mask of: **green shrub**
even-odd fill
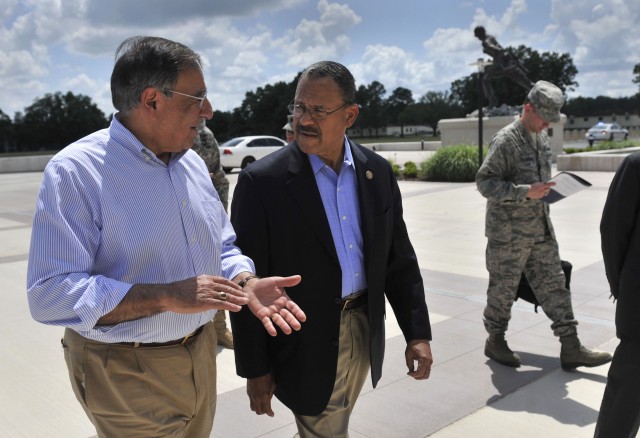
[[[400,166],[397,164],[392,160],[388,160],[389,164],[391,165],[394,176],[398,177],[400,174],[401,173]]]
[[[418,171],[417,166],[414,162],[410,161],[407,161],[404,165],[403,175],[407,178],[416,178],[418,174]]]
[[[439,148],[432,157],[421,163],[419,175],[421,178],[433,181],[458,182],[470,182],[475,181],[475,176],[479,168],[478,157],[478,146],[456,145],[454,146],[448,146]],[[486,152],[486,147],[483,152]]]
[[[583,152],[589,152],[603,150],[607,150],[627,148],[635,147],[640,146],[640,142],[636,141],[628,140],[622,141],[607,141],[594,143],[594,145],[581,148],[568,147],[563,149],[563,154],[569,154]]]

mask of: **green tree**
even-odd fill
[[[272,135],[282,137],[282,126],[286,123],[287,109],[288,104],[293,100],[295,93],[295,83],[286,83],[281,81],[271,85],[267,85],[263,87],[259,87],[255,92],[247,92],[243,101],[240,107],[238,116],[243,123],[240,126],[236,125],[231,127],[234,136],[241,135],[252,135],[259,134]],[[234,122],[239,121],[234,118]]]
[[[595,98],[589,97],[578,97],[568,100],[562,110],[565,114],[573,116],[582,117],[600,115],[618,115],[638,113],[638,101],[637,96],[613,98],[605,96],[599,96]]]
[[[260,87],[253,91],[246,92],[241,105],[230,112],[215,111],[213,119],[207,123],[220,143],[234,137],[249,135],[271,135],[279,137],[283,136],[282,126],[286,123],[288,112],[287,107],[294,98],[297,83],[301,72],[289,83],[282,81]]]
[[[93,103],[89,97],[80,94],[76,95],[70,92],[63,94],[58,92],[54,94],[47,94],[42,98],[35,100],[33,104],[25,109],[24,114],[17,113],[15,119],[17,131],[18,148],[22,150],[57,150],[93,132],[108,126],[108,122],[103,112]]]
[[[436,92],[430,91],[420,98],[420,103],[424,104],[423,122],[432,128],[435,134],[437,131],[438,122],[442,119],[461,117],[465,115],[461,107],[449,92]]]
[[[400,125],[401,137],[404,137],[404,125],[400,119],[400,114],[410,105],[414,104],[415,102],[412,95],[412,91],[406,88],[401,87],[397,87],[384,102],[387,110],[387,121],[392,124]]]
[[[15,148],[15,130],[10,117],[0,110],[0,152],[7,152]]]
[[[425,123],[427,110],[427,104],[418,102],[410,105],[405,108],[400,114],[398,118],[399,123],[403,125],[421,125]]]
[[[360,112],[354,127],[359,127],[363,129],[368,128],[375,130],[375,136],[378,136],[378,130],[386,125],[386,120],[384,96],[386,93],[385,87],[378,81],[374,81],[367,86],[361,85],[356,92],[356,101],[360,107]]]

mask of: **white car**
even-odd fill
[[[591,147],[595,141],[613,141],[617,139],[622,140],[627,140],[629,134],[629,130],[622,128],[618,123],[607,123],[599,122],[588,130],[585,137]]]
[[[234,168],[239,168],[243,169],[248,165],[257,160],[279,149],[288,144],[283,140],[273,136],[244,136],[242,137],[237,137],[227,141],[220,145],[220,153],[221,165],[224,171],[228,174]]]

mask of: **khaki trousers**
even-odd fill
[[[201,332],[186,344],[154,347],[137,347],[93,341],[79,335],[71,329],[66,329],[63,340],[63,348],[72,386],[77,399],[96,428],[99,437],[130,438],[170,437],[209,438],[212,428],[216,405],[216,334],[211,322],[206,324]]]
[[[338,361],[335,384],[331,397],[325,410],[319,416],[311,416],[295,415],[299,436],[303,438],[347,438],[350,415],[368,374],[370,366],[370,331],[367,313],[369,308],[365,305],[355,309],[343,312],[341,318]]]

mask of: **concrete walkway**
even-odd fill
[[[566,373],[559,366],[559,342],[553,337],[548,319],[527,303],[516,303],[508,336],[511,347],[521,355],[523,366],[517,370],[497,365],[483,356],[485,333],[482,322],[487,280],[484,259],[484,199],[477,193],[474,183],[445,183],[401,182],[406,221],[422,269],[434,334],[432,345],[435,363],[429,381],[417,382],[405,375],[404,342],[391,311],[388,312],[387,347],[383,377],[375,391],[368,383],[356,406],[350,427],[351,438],[490,437],[592,437],[609,366]],[[0,327],[5,342],[0,367],[0,437],[88,438],[96,434],[72,394],[59,341],[63,329],[34,323],[29,314],[25,292],[26,264],[34,202],[42,173],[0,174],[0,285]],[[573,263],[572,289],[575,315],[580,322],[579,331],[583,344],[612,352],[615,348],[614,305],[610,300],[600,252],[598,223],[613,172],[576,172],[594,186],[552,206],[552,215],[563,258]],[[292,437],[295,432],[292,415],[280,404],[275,404],[276,417],[257,416],[250,411],[243,380],[234,375],[233,351],[218,349],[218,407],[212,436],[225,438],[262,437]],[[402,155],[397,162],[420,161]],[[231,174],[233,187],[238,174]]]

